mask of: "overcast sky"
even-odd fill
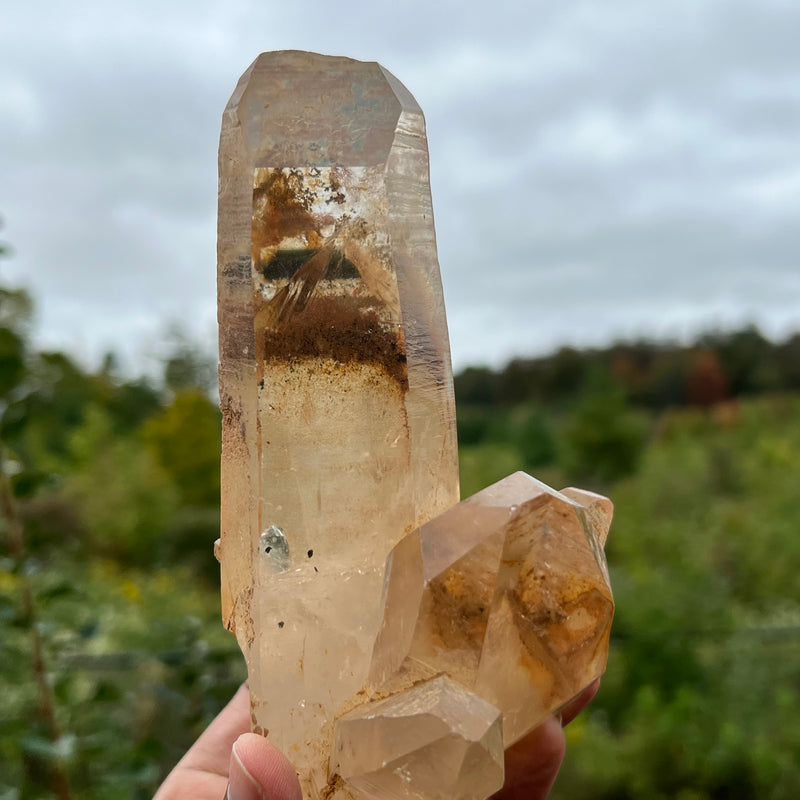
[[[14,257],[0,265],[3,281],[26,284],[36,298],[39,341],[83,355],[90,364],[109,347],[121,352],[132,369],[155,350],[167,322],[178,321],[208,344],[215,335],[216,154],[221,113],[240,75],[260,51],[302,49],[380,61],[411,89],[427,116],[438,243],[456,368],[476,363],[501,364],[513,355],[541,353],[561,343],[590,344],[638,334],[683,336],[712,325],[731,326],[751,319],[775,337],[800,328],[800,4],[795,0],[641,0],[479,2],[325,0],[66,2],[6,2],[0,13],[0,213],[5,221],[0,237],[14,246]]]

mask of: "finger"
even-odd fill
[[[600,687],[600,678],[598,678],[562,707],[559,714],[562,726],[566,726],[570,722],[590,703],[597,693]]]
[[[224,794],[228,779],[229,760],[233,744],[239,736],[250,729],[249,692],[246,686],[242,686],[227,705],[212,722],[172,771],[155,795],[154,800],[217,800]]]
[[[560,722],[554,717],[549,717],[545,722],[521,740],[505,751],[505,783],[502,789],[493,796],[493,800],[542,800],[547,797],[557,776],[565,751],[565,736]]]
[[[494,796],[493,800],[539,800],[547,797],[558,774],[565,752],[565,739],[562,728],[574,719],[591,701],[600,689],[599,677],[562,707],[556,717],[552,717],[506,751],[505,758],[506,779],[503,789]]]
[[[179,764],[190,768],[199,769],[227,777],[231,750],[235,741],[241,734],[250,730],[250,700],[248,686],[242,685],[231,700],[198,739]]]
[[[266,739],[256,734],[246,733],[238,738],[233,746],[230,762],[230,782],[228,790],[228,800],[302,800],[302,794],[299,782],[293,766],[280,750]]]

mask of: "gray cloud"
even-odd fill
[[[501,362],[510,355],[536,352],[565,341],[587,343],[639,332],[685,334],[700,327],[755,319],[776,335],[800,326],[800,150],[800,57],[796,45],[800,6],[787,0],[715,0],[707,2],[540,2],[359,4],[355,2],[215,3],[52,3],[34,1],[8,9],[0,33],[0,211],[17,254],[2,273],[30,285],[39,301],[41,338],[54,345],[80,347],[92,358],[109,346],[133,357],[154,345],[166,320],[178,319],[206,338],[213,331],[216,150],[221,111],[240,73],[261,49],[300,48],[380,60],[412,90],[427,114],[439,245],[456,363]]]

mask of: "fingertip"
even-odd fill
[[[583,711],[596,695],[599,690],[601,679],[597,678],[572,699],[561,708],[559,714],[563,727],[570,723],[577,715]]]
[[[529,756],[535,753],[535,757],[541,765],[543,775],[552,772],[552,781],[554,781],[565,756],[566,748],[566,738],[560,720],[555,717],[551,716],[534,731],[530,736],[526,749]]]
[[[231,757],[229,797],[233,800],[261,800],[265,798],[272,800],[302,800],[300,785],[294,768],[291,763],[281,751],[265,738],[254,733],[244,733],[234,743]]]

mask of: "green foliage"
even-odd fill
[[[645,800],[791,799],[800,796],[800,594],[797,580],[800,467],[800,334],[775,347],[753,330],[710,338],[693,349],[638,343],[596,352],[565,348],[550,358],[515,361],[505,371],[467,370],[459,377],[462,492],[466,496],[523,467],[557,488],[569,483],[600,484],[617,506],[607,551],[617,605],[609,666],[598,699],[567,729],[568,755],[552,797]],[[58,767],[67,775],[75,798],[150,798],[162,778],[244,678],[243,662],[233,638],[221,628],[218,605],[218,569],[210,550],[219,528],[219,413],[207,394],[208,363],[184,341],[168,354],[163,392],[146,380],[122,381],[111,358],[93,373],[62,353],[35,353],[29,343],[30,302],[24,293],[2,289],[0,311],[0,431],[19,510],[27,553],[11,547],[9,515],[0,520],[0,667],[4,699],[0,717],[0,798],[52,798]],[[738,400],[779,385],[795,392]],[[53,706],[59,735],[42,712],[43,698]],[[43,667],[34,670],[36,642],[42,649]]]
[[[90,407],[85,413],[85,422],[71,434],[68,447],[70,467],[62,482],[60,493],[77,507],[88,532],[87,545],[95,552],[141,564],[152,562],[162,546],[168,523],[177,511],[177,496],[166,474],[136,438],[114,435],[110,416],[97,408]]]
[[[565,471],[571,480],[606,484],[632,473],[643,450],[645,438],[645,428],[641,419],[629,410],[622,390],[606,374],[598,373],[588,381],[563,432],[561,462]]]
[[[141,378],[128,382],[110,384],[110,390],[105,393],[103,404],[112,421],[115,432],[122,433],[129,433],[135,431],[148,419],[157,413],[162,408],[162,397],[148,379]]]
[[[487,367],[468,367],[456,376],[454,380],[457,395],[464,406],[470,405],[487,406],[495,401],[493,389],[493,372]]]
[[[523,408],[516,432],[516,439],[519,451],[526,469],[530,470],[553,463],[557,455],[557,446],[555,426],[548,415],[541,409],[532,406],[528,406]]]
[[[62,774],[68,779],[73,796],[84,798],[146,798],[244,678],[243,661],[234,640],[219,624],[218,573],[211,546],[218,533],[219,414],[204,394],[194,390],[178,393],[170,405],[148,380],[122,381],[110,357],[97,373],[88,372],[63,353],[35,353],[28,345],[30,303],[22,291],[0,290],[0,443],[17,503],[0,518],[0,666],[4,705],[0,718],[0,799],[53,797]],[[21,526],[22,542],[11,532]]]
[[[637,473],[610,490],[617,508],[607,548],[617,606],[609,665],[602,690],[591,710],[568,731],[568,758],[553,796],[611,798],[792,798],[800,793],[800,773],[794,756],[800,749],[800,613],[796,568],[799,558],[796,494],[800,479],[800,397],[772,397],[712,413],[674,414],[645,453]]]
[[[14,331],[6,327],[0,327],[0,397],[6,397],[20,382],[25,372],[25,358],[23,340]]]
[[[145,441],[157,460],[171,478],[179,492],[183,504],[189,506],[213,506],[219,503],[220,482],[219,475],[221,428],[221,418],[217,406],[211,403],[206,394],[198,389],[184,389],[176,395],[172,403],[157,415],[147,421],[144,427]]]
[[[509,411],[485,408],[483,424],[476,414],[471,424],[483,433],[478,442],[461,447],[462,495],[469,495],[518,468],[522,462],[522,422],[528,413],[541,414],[556,443],[562,470],[548,464],[534,474],[557,488],[573,482],[596,483],[615,501],[616,511],[607,550],[617,606],[609,664],[598,699],[567,730],[568,752],[552,798],[592,797],[603,800],[792,798],[800,795],[800,772],[795,759],[800,746],[800,608],[796,567],[800,560],[798,489],[800,479],[800,396],[774,395],[746,402],[728,401],[708,408],[670,409],[648,423],[601,369],[591,378],[573,409],[548,412],[523,405]]]
[[[492,410],[481,406],[474,406],[466,405],[457,407],[457,423],[458,441],[460,447],[476,445],[488,438],[490,429],[492,425]]]
[[[783,389],[796,391],[800,390],[800,333],[796,333],[778,346],[777,360],[781,367],[782,385]]]
[[[775,348],[770,341],[766,339],[756,327],[752,325],[728,335],[708,334],[702,338],[700,343],[717,356],[721,371],[727,376],[733,395],[752,394],[780,389],[782,384],[782,365],[779,359],[780,348]]]
[[[461,450],[460,456],[461,496],[465,498],[518,470],[520,466],[519,456],[515,449],[506,445],[498,444],[486,444]]]
[[[28,294],[21,290],[12,290],[0,287],[0,400],[5,400],[22,381],[25,373],[26,348],[24,338],[31,316],[31,303]],[[0,257],[4,253],[0,244]]]
[[[164,359],[164,383],[173,392],[189,389],[198,389],[208,392],[216,385],[216,364],[214,359],[209,358],[207,354],[201,352],[180,328],[174,326],[167,334],[168,353]]]
[[[27,361],[19,398],[10,403],[3,416],[2,427],[3,439],[12,444],[26,465],[39,467],[43,471],[55,470],[68,456],[70,436],[83,422],[86,409],[102,402],[96,381],[65,354],[49,352],[32,355]]]
[[[4,678],[4,706],[0,721],[0,796],[16,787],[23,797],[49,797],[48,765],[57,759],[65,765],[76,798],[150,798],[158,784],[245,677],[241,657],[231,636],[221,628],[216,595],[212,587],[198,584],[191,573],[178,565],[141,572],[94,556],[85,563],[65,558],[56,567],[36,572],[32,579],[39,616],[37,624],[44,636],[46,661],[62,732],[60,740],[52,742],[36,719],[37,697],[31,671],[30,637],[20,614],[17,573],[6,566],[0,570],[0,613],[4,634],[0,642],[0,670]]]
[[[551,464],[555,461],[557,454],[557,423],[544,409],[533,404],[525,404],[511,409],[486,408],[467,405],[457,410],[458,436],[460,447],[468,461],[472,458],[470,454],[473,447],[481,445],[499,446],[516,459],[517,466],[531,469]]]

